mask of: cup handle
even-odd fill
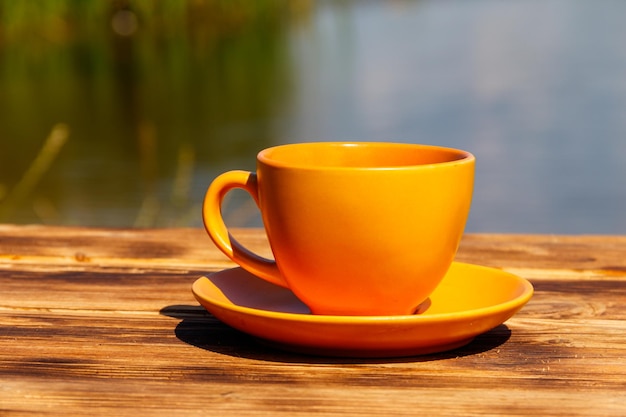
[[[224,173],[218,176],[210,185],[205,196],[203,207],[203,223],[208,234],[217,247],[228,257],[247,271],[265,280],[282,287],[288,287],[281,275],[274,260],[267,259],[252,252],[239,243],[229,232],[221,214],[221,208],[224,197],[231,190],[237,188],[243,189],[250,194],[258,207],[258,186],[256,174],[250,172],[237,170]]]

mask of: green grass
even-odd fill
[[[190,178],[198,167],[219,166],[220,160],[251,152],[270,139],[270,126],[275,112],[289,96],[290,64],[284,32],[307,12],[307,1],[181,0],[108,1],[68,0],[5,0],[0,3],[0,201],[6,202],[45,144],[51,128],[62,122],[71,127],[72,135],[43,176],[10,208],[13,213],[31,213],[37,201],[46,201],[47,212],[54,213],[64,194],[83,195],[87,198],[104,198],[99,195],[92,196],[95,182],[123,176],[129,179],[119,186],[121,195],[139,181],[142,194],[136,203],[138,216],[127,223],[158,224],[187,211],[193,204],[188,196]],[[164,178],[172,182],[172,195],[166,198],[154,192],[154,185]],[[114,29],[114,20],[120,13],[132,30],[128,33]],[[152,131],[152,154],[145,154],[145,125]],[[85,171],[77,172],[78,161],[96,159],[98,166],[86,164]],[[13,221],[6,208],[1,221]],[[103,196],[110,185],[99,183]],[[68,222],[60,212],[58,222]]]

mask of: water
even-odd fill
[[[622,46],[626,31],[620,17],[626,13],[626,2],[581,0],[511,1],[480,0],[469,2],[448,0],[393,2],[316,2],[292,14],[221,36],[190,34],[161,38],[141,30],[128,37],[108,34],[29,53],[6,41],[0,48],[0,194],[9,195],[30,165],[55,122],[69,124],[70,136],[49,168],[29,193],[4,211],[3,222],[73,224],[100,226],[200,226],[199,206],[207,185],[220,172],[233,168],[254,169],[254,154],[264,147],[282,143],[321,140],[402,141],[457,147],[473,152],[477,158],[476,185],[468,232],[626,234],[626,117],[626,50]],[[258,215],[244,195],[235,194],[228,217],[231,225],[258,226]]]

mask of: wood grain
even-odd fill
[[[462,242],[458,260],[510,270],[530,280],[537,290],[531,302],[511,320],[456,351],[419,357],[388,359],[323,358],[278,351],[226,326],[200,308],[190,292],[191,283],[202,274],[232,266],[212,245],[201,229],[124,230],[0,225],[0,416],[48,415],[183,416],[193,415],[274,416],[388,416],[392,415],[475,416],[495,415],[538,416],[626,416],[626,236],[560,236],[468,235]],[[261,230],[238,230],[237,237],[255,250],[270,254]]]

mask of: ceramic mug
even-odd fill
[[[455,149],[415,144],[321,142],[282,145],[263,150],[257,156],[257,172],[231,171],[219,175],[208,188],[203,205],[203,221],[208,234],[219,249],[248,272],[275,284],[291,289],[316,315],[410,315],[430,295],[445,275],[455,256],[469,212],[473,188],[475,158],[471,153]],[[258,205],[275,261],[250,252],[230,235],[221,214],[221,204],[226,193],[236,187],[246,190]]]

